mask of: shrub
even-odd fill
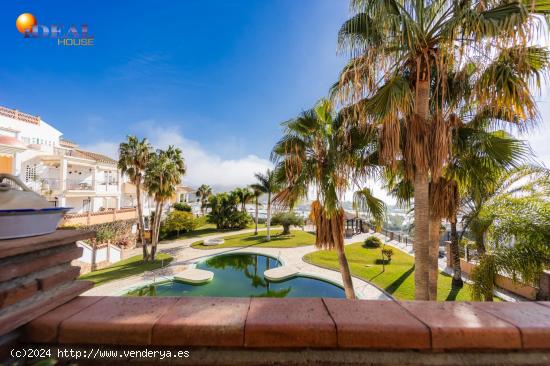
[[[100,244],[110,240],[116,245],[126,247],[132,247],[135,243],[136,233],[132,233],[132,227],[137,224],[137,219],[130,219],[128,220],[118,220],[100,224],[88,225],[68,225],[60,227],[59,229],[67,229],[87,231],[96,231],[96,236],[95,241]],[[86,242],[90,242],[87,239]]]
[[[251,221],[251,216],[247,213],[239,210],[239,202],[238,197],[234,194],[220,193],[209,197],[209,206],[211,210],[207,217],[209,222],[215,224],[217,229],[223,230],[230,229],[241,229],[246,228]]]
[[[243,229],[247,227],[251,222],[252,220],[250,215],[246,212],[237,211],[237,212],[232,213],[228,221],[228,225],[229,225],[228,229]]]
[[[380,251],[382,251],[382,255],[386,257],[388,264],[391,260],[391,258],[393,254],[393,249],[389,248],[384,248]]]
[[[304,220],[302,217],[298,216],[293,212],[282,212],[274,215],[271,221],[273,225],[283,225],[283,231],[282,235],[286,235],[290,234],[290,225],[297,226],[304,226]]]
[[[172,207],[176,210],[179,211],[188,212],[192,212],[192,210],[191,206],[186,203],[182,202],[177,202],[179,203],[174,203]]]
[[[193,214],[184,211],[174,210],[169,213],[166,219],[161,225],[161,233],[163,234],[163,238],[173,235],[179,236],[180,232],[188,232],[194,230],[197,226],[198,223]]]
[[[197,225],[196,227],[199,228],[207,224],[208,222],[208,221],[206,216],[198,216],[200,217],[195,217],[195,221]]]
[[[96,231],[96,240],[99,244],[107,242],[107,241],[112,239],[116,236],[114,230],[108,227],[104,227]]]
[[[374,236],[371,236],[366,239],[365,238],[364,244],[363,246],[367,248],[378,248],[382,246],[383,242],[378,237]]]

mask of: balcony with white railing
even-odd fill
[[[101,172],[97,175],[100,177],[96,180],[96,193],[109,193],[118,194],[120,190],[119,188],[118,179],[116,172],[109,172]]]
[[[93,180],[90,176],[89,178],[81,179],[76,179],[72,178],[70,179],[66,179],[66,190],[71,191],[95,191],[95,188]]]

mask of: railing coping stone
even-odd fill
[[[496,303],[492,304],[459,302],[397,302],[309,298],[281,299],[252,298],[162,297],[86,297],[82,296],[34,320],[25,327],[26,341],[32,343],[154,346],[229,347],[243,349],[335,349],[392,350],[455,351],[467,350],[478,351],[495,351],[504,350],[517,351],[550,350],[550,302]]]
[[[95,236],[94,231],[64,230],[58,230],[49,234],[37,236],[21,238],[0,240],[0,259],[27,253],[36,252],[40,250],[52,248],[76,242],[77,241],[91,238]]]

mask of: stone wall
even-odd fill
[[[60,225],[63,226],[87,226],[100,224],[120,220],[128,220],[137,219],[137,210],[134,208],[126,208],[128,209],[109,210],[94,212],[88,212],[80,214],[66,214]]]
[[[169,297],[80,297],[30,322],[25,329],[24,339],[28,344],[79,350],[86,353],[110,350],[122,351],[135,350],[189,351],[189,358],[161,359],[157,356],[113,358],[96,358],[94,363],[115,364],[143,361],[149,364],[169,362],[173,364],[214,365],[462,365],[550,365],[550,303],[536,302],[510,303],[408,302],[307,298],[297,299]]]
[[[76,247],[76,240],[90,238],[94,233],[65,230],[59,230],[51,234],[34,237],[8,240],[0,240],[0,339],[9,338],[8,334],[37,317],[69,301],[93,286],[91,282],[74,280],[79,276],[80,267],[71,266],[71,261],[82,254],[82,248]]]

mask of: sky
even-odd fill
[[[159,149],[174,144],[182,149],[188,168],[184,183],[194,186],[206,183],[220,190],[253,183],[253,173],[270,168],[269,153],[281,134],[280,124],[314,105],[319,98],[324,97],[346,60],[346,56],[337,53],[337,31],[348,16],[348,2],[344,0],[276,0],[162,1],[144,0],[122,1],[73,1],[7,0],[0,15],[0,42],[2,49],[0,60],[0,104],[39,116],[81,147],[112,156],[116,155],[117,146],[129,134],[146,137]],[[95,46],[87,47],[58,46],[55,39],[25,39],[15,28],[15,19],[23,12],[33,13],[39,24],[87,25]],[[543,124],[529,136],[521,136],[530,141],[540,160],[550,167],[550,94],[547,87],[538,99]]]

